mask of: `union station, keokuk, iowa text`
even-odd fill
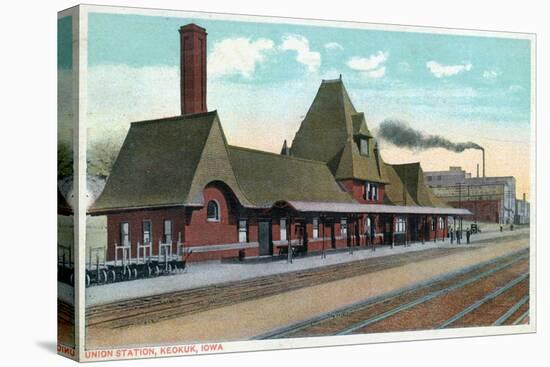
[[[192,23],[180,28],[182,115],[173,117],[132,123],[103,192],[90,209],[91,215],[107,215],[108,229],[107,261],[126,256],[136,258],[151,255],[187,256],[189,261],[255,257],[288,254],[289,244],[294,254],[317,252],[338,248],[405,244],[410,241],[432,241],[444,238],[461,217],[471,213],[464,209],[450,207],[434,195],[424,181],[424,175],[419,163],[394,165],[383,162],[375,138],[370,132],[363,113],[356,111],[341,79],[321,81],[318,91],[291,144],[283,143],[279,154],[228,145],[217,110],[208,111],[206,105],[206,30]]]

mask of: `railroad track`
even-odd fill
[[[516,324],[525,322],[529,314],[528,281],[528,250],[523,250],[514,254],[503,256],[481,264],[375,298],[356,303],[302,322],[284,327],[255,337],[252,339],[266,339],[354,334],[359,333],[413,330],[455,327]]]
[[[361,275],[382,270],[401,266],[408,263],[427,260],[469,250],[466,246],[465,248],[434,249],[397,255],[390,255],[377,258],[357,260],[342,264],[331,265],[318,268],[260,277],[241,281],[231,282],[170,293],[121,301],[87,308],[86,319],[88,327],[121,328],[135,325],[146,324],[183,316],[227,305],[277,294],[297,289]]]
[[[58,319],[61,319],[66,322],[70,323],[74,323],[74,307],[68,303],[64,301],[63,301],[58,298],[57,301],[57,311]]]

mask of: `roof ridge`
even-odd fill
[[[401,163],[397,164],[387,163],[385,161],[385,164],[393,166],[406,166],[419,165],[420,167],[420,162],[418,161],[416,162]]]
[[[290,155],[282,155],[277,153],[266,151],[259,150],[251,148],[232,145],[228,144],[227,147],[230,149],[237,149],[246,151],[254,153],[258,153],[262,154],[269,155],[284,159],[287,159],[299,161],[304,161],[304,162],[320,164],[326,166],[326,163],[322,161],[314,160],[298,157],[297,157]]]
[[[131,122],[131,125],[144,125],[148,123],[157,123],[161,121],[171,121],[188,120],[196,118],[201,117],[212,115],[217,115],[217,110],[212,110],[214,111],[203,112],[192,114],[179,115],[166,117],[147,120],[142,120]]]

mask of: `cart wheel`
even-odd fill
[[[132,270],[131,268],[132,274],[134,279],[137,279],[138,277],[138,273],[137,268],[133,268]]]
[[[154,270],[155,276],[159,276],[160,272],[160,269],[158,265],[155,265]]]
[[[86,287],[89,287],[91,283],[91,280],[89,274],[86,274]]]
[[[109,279],[108,280],[108,281],[113,283],[116,282],[116,274],[115,270],[110,270],[108,274]]]
[[[69,277],[69,281],[70,285],[74,285],[74,275],[72,272]]]
[[[106,270],[102,269],[99,274],[99,276],[98,283],[102,284],[106,284],[108,281],[108,275]]]
[[[153,275],[153,271],[151,267],[152,266],[147,266],[147,277],[151,277]]]

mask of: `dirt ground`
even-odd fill
[[[252,337],[289,324],[295,323],[355,302],[379,295],[456,270],[488,260],[529,246],[529,238],[491,244],[468,251],[414,263],[365,275],[349,278],[240,303],[178,318],[146,325],[139,325],[121,329],[87,328],[87,348],[130,346],[149,344],[244,340]]]

